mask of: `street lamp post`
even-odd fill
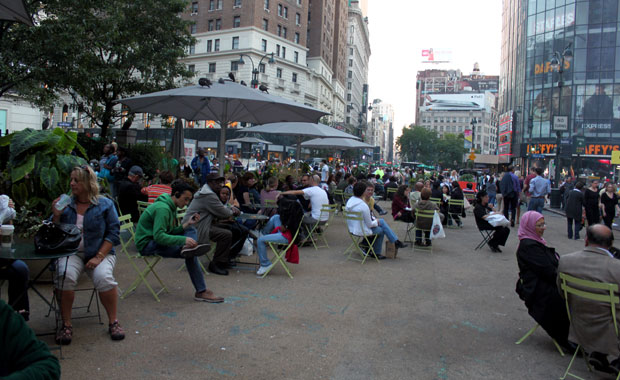
[[[255,66],[253,60],[251,56],[247,54],[240,54],[240,58],[237,63],[242,66],[245,62],[243,59],[244,56],[250,59],[252,66],[252,72],[251,87],[256,88],[258,87],[258,82],[259,68],[266,57],[269,57],[268,63],[271,64],[275,63],[274,52],[268,53],[262,56],[259,62],[258,66]]]
[[[557,51],[553,52],[553,57],[550,64],[553,69],[557,70],[559,75],[558,86],[559,91],[558,100],[558,116],[561,116],[562,97],[563,75],[565,63],[571,61],[573,54],[571,48],[572,43],[569,43],[565,48],[561,54]],[[554,122],[554,130],[556,130],[556,145],[555,168],[555,173],[554,177],[556,188],[559,188],[561,168],[560,165],[560,149],[562,134],[562,130],[556,129],[555,120]]]

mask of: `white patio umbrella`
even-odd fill
[[[323,149],[337,149],[341,150],[356,149],[375,148],[371,145],[357,140],[346,138],[319,138],[306,141],[301,143],[302,147],[314,148]]]
[[[224,162],[226,135],[226,129],[231,122],[246,122],[254,124],[261,124],[284,121],[293,122],[317,122],[326,112],[277,96],[230,81],[221,79],[215,84],[201,77],[200,85],[167,90],[118,100],[130,108],[132,112],[147,112],[174,116],[183,118],[187,120],[214,120],[222,127],[218,147],[219,162]],[[220,165],[220,173],[223,173],[223,165]]]
[[[0,0],[0,20],[4,20],[20,22],[33,27],[33,23],[30,16],[27,12],[24,5],[23,0]]]
[[[359,138],[355,136],[331,127],[320,123],[287,122],[285,123],[272,123],[255,126],[238,130],[238,132],[247,133],[257,133],[281,135],[293,136],[297,136],[296,167],[298,169],[303,138],[318,137],[328,138],[328,137],[357,140]]]

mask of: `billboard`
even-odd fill
[[[503,156],[511,156],[512,131],[513,115],[513,111],[511,110],[505,113],[504,113],[499,116],[498,135],[499,135],[498,150],[498,155]]]
[[[422,63],[432,63],[436,64],[441,63],[447,63],[451,62],[452,53],[451,49],[426,48],[421,50]]]
[[[477,93],[479,94],[427,94],[424,99],[424,103],[420,110],[426,111],[435,110],[433,111],[448,110],[480,111],[485,109],[485,94]]]

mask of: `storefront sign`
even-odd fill
[[[613,151],[620,151],[620,145],[612,144],[587,143],[582,147],[577,144],[574,151],[575,154],[579,154],[595,156],[611,156]],[[537,143],[535,144],[525,144],[521,151],[524,156],[536,154],[549,155],[556,155],[556,143]]]

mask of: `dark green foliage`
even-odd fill
[[[420,126],[411,125],[403,129],[402,135],[397,138],[396,143],[400,150],[403,161],[418,161],[433,165],[438,164],[444,167],[450,167],[455,165],[458,166],[463,162],[463,154],[467,151],[464,147],[464,138],[462,134],[444,134],[443,138],[438,138],[436,132],[432,131]]]

